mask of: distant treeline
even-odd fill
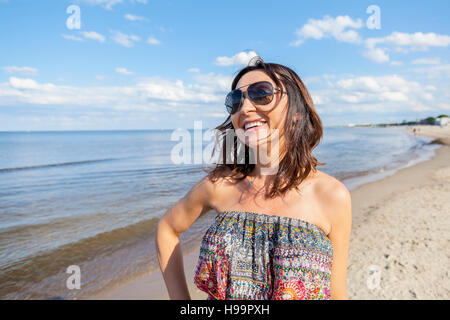
[[[414,121],[408,121],[404,120],[400,123],[390,123],[378,124],[375,126],[389,126],[408,125],[434,125],[436,124],[436,120],[440,118],[448,118],[449,116],[445,114],[443,114],[436,117],[428,117],[420,120]]]

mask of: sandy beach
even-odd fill
[[[436,154],[432,159],[398,171],[397,173],[382,180],[364,185],[352,191],[353,224],[350,248],[347,286],[349,299],[450,299],[450,281],[448,277],[448,266],[450,262],[450,204],[450,126],[443,128],[435,126],[418,126],[421,135],[438,139],[444,145],[436,150]],[[405,127],[407,131],[413,127]]]
[[[437,143],[442,144],[432,159],[400,170],[384,179],[363,185],[351,191],[353,219],[349,256],[347,287],[349,299],[450,299],[450,281],[448,275],[448,267],[450,260],[450,127],[426,126],[416,126],[420,135],[435,138]],[[169,299],[160,269],[91,298],[92,299]],[[185,271],[192,299],[206,299],[206,294],[198,290],[193,283],[194,271],[198,256],[198,248],[184,256]],[[414,127],[409,126],[398,129],[411,131]]]

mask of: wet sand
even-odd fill
[[[349,263],[347,277],[347,290],[349,299],[450,299],[450,283],[448,275],[448,267],[450,260],[450,126],[442,128],[435,126],[417,126],[418,134],[438,139],[437,143],[442,144],[432,159],[400,170],[394,174],[378,181],[368,183],[351,191],[353,220],[349,254]],[[168,294],[160,270],[156,270],[101,294],[92,297],[89,299],[168,299]],[[184,256],[184,267],[192,299],[206,299],[206,294],[195,287],[193,278],[199,251],[197,247],[194,251]],[[398,129],[411,131],[413,127],[409,126]]]

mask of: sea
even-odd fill
[[[186,194],[193,185],[205,175],[205,165],[197,162],[179,163],[173,152],[182,142],[173,130],[143,130],[139,131],[94,131],[0,132],[0,299],[86,299],[143,274],[159,269],[155,240],[155,231],[158,221],[175,202]],[[438,146],[429,138],[414,135],[406,130],[392,127],[325,127],[323,139],[312,153],[318,160],[327,163],[318,169],[341,180],[350,191],[365,183],[386,177],[400,169],[431,158]],[[185,255],[198,246],[204,233],[216,216],[212,211],[198,219],[180,238]],[[74,265],[80,276],[80,288],[73,288]],[[202,146],[193,152],[203,152],[207,146]],[[194,136],[193,130],[184,132]]]

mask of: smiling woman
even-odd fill
[[[351,223],[351,204],[350,193],[340,181],[316,169],[321,163],[312,155],[312,151],[318,144],[322,136],[321,121],[314,108],[312,100],[304,84],[295,72],[289,68],[278,64],[264,62],[258,57],[255,63],[246,67],[239,72],[232,83],[232,91],[226,96],[225,105],[229,115],[217,128],[220,133],[215,144],[220,146],[222,160],[180,200],[163,216],[158,225],[156,241],[160,265],[171,299],[190,299],[184,273],[179,238],[197,219],[212,209],[218,213],[214,222],[206,231],[201,245],[194,281],[197,287],[208,294],[208,299],[277,299],[286,300],[309,299],[346,299],[346,274]],[[258,155],[261,151],[273,161],[263,162]]]
[[[232,88],[236,88],[238,83],[243,84],[229,93],[226,100],[227,109],[231,115],[220,125],[216,129],[223,133],[222,139],[223,143],[222,156],[233,156],[233,153],[229,152],[226,141],[234,141],[234,150],[245,149],[245,154],[250,153],[249,146],[244,144],[242,139],[227,139],[226,135],[233,135],[236,129],[243,129],[247,133],[256,133],[257,129],[249,130],[249,125],[262,124],[256,128],[278,133],[271,138],[272,145],[265,139],[264,146],[270,147],[278,144],[277,142],[285,144],[284,153],[280,158],[279,164],[280,170],[279,178],[274,181],[269,193],[271,197],[282,194],[288,190],[299,185],[317,165],[325,165],[312,156],[312,150],[318,145],[323,133],[321,121],[313,106],[311,96],[302,81],[294,71],[278,64],[264,63],[262,61],[254,66],[250,65],[239,72],[232,83]],[[255,164],[238,164],[238,158],[233,160],[227,159],[217,166],[211,173],[213,179],[224,174],[237,179],[245,179],[255,168]],[[244,100],[244,95],[240,89],[247,86],[248,100]],[[254,82],[258,79],[265,79],[261,82]]]

